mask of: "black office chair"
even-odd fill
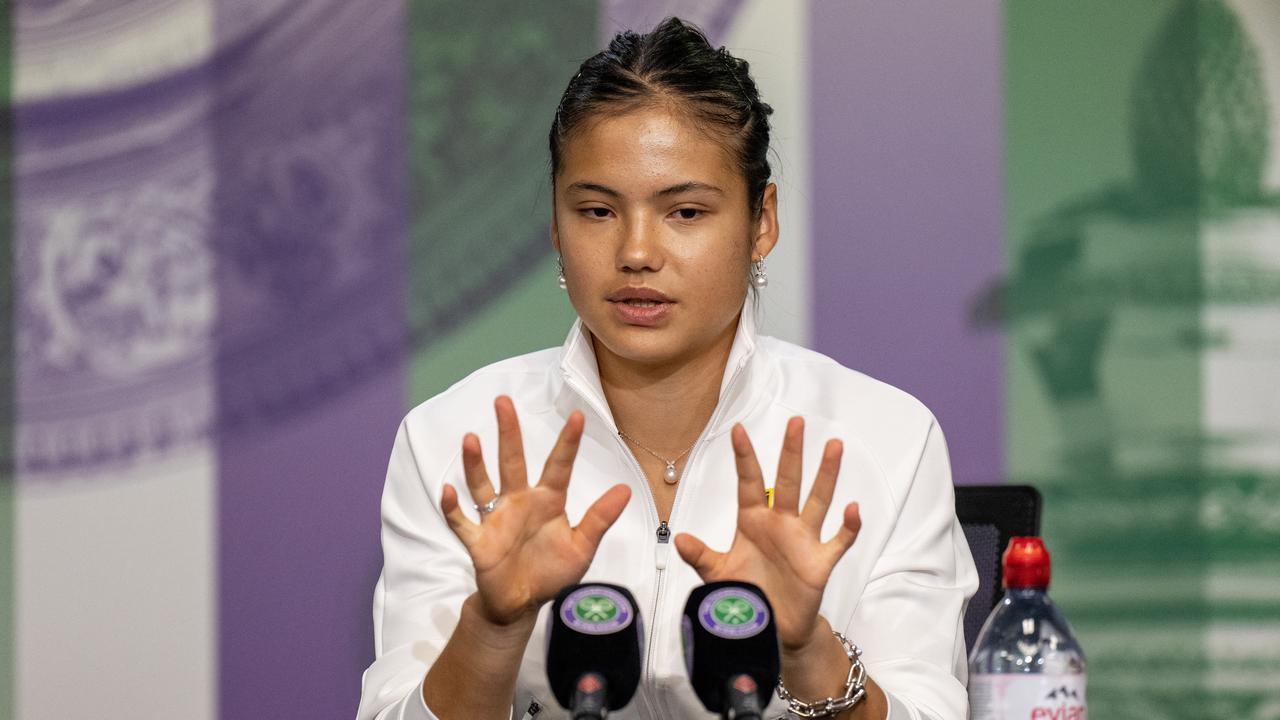
[[[955,486],[956,513],[966,537],[978,572],[980,584],[967,609],[964,620],[966,647],[971,650],[984,621],[1003,596],[1001,557],[1011,537],[1039,535],[1042,498],[1038,490],[1028,485],[992,485],[988,486]]]

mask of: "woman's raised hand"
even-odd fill
[[[504,625],[532,616],[543,603],[553,598],[563,586],[578,582],[588,569],[603,535],[617,519],[631,496],[627,485],[614,485],[591,505],[576,528],[570,526],[565,511],[568,484],[584,426],[583,413],[575,411],[569,417],[547,459],[539,482],[531,488],[527,480],[521,431],[512,401],[503,395],[494,402],[499,432],[498,465],[500,479],[497,505],[493,511],[482,516],[479,524],[472,522],[461,512],[457,491],[451,484],[442,489],[441,507],[450,527],[466,548],[474,565],[481,611],[490,622]],[[463,437],[462,458],[467,485],[476,504],[485,505],[496,496],[485,466],[478,437],[470,433]]]
[[[772,509],[766,502],[762,471],[745,429],[739,424],[732,429],[732,442],[739,481],[737,530],[731,548],[725,553],[713,551],[697,538],[683,533],[674,539],[680,556],[707,582],[723,580],[749,581],[759,586],[772,602],[780,644],[785,651],[803,648],[819,636],[818,610],[831,570],[855,541],[861,525],[856,502],[843,508],[843,522],[836,535],[825,543],[820,540],[821,527],[832,501],[843,450],[840,440],[827,441],[817,476],[802,510],[798,507],[801,483],[804,422],[795,416],[787,424],[777,472]]]

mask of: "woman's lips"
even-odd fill
[[[610,300],[618,318],[623,322],[630,325],[646,327],[656,326],[666,319],[674,303],[654,300],[631,300]]]
[[[669,315],[674,304],[668,296],[655,288],[640,286],[624,286],[609,294],[605,299],[611,303],[619,320],[628,325],[643,327],[653,327],[662,323]]]

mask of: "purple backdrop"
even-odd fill
[[[219,716],[226,718],[344,718],[355,716],[361,674],[372,656],[371,596],[379,566],[378,503],[392,438],[407,401],[402,363],[406,331],[404,288],[405,208],[405,72],[403,4],[396,0],[291,2],[287,0],[218,0],[216,22],[214,143],[217,149],[214,231],[218,258],[218,324]]]
[[[1004,264],[1001,152],[1001,13],[996,0],[957,4],[909,0],[887,3],[814,2],[811,23],[812,167],[815,348],[842,362],[911,392],[932,408],[947,435],[957,483],[994,482],[1003,476],[1003,432],[1002,345],[999,335],[971,330],[964,309],[985,283],[1000,272]]]

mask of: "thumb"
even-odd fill
[[[441,509],[450,528],[458,538],[469,551],[471,546],[475,539],[480,527],[466,518],[460,507],[457,491],[451,484],[446,483],[443,487],[441,494]]]
[[[835,536],[825,544],[832,567],[839,561],[855,542],[861,528],[860,508],[858,502],[851,502],[845,508],[843,514],[843,521]]]
[[[593,554],[596,550],[603,536],[618,518],[629,501],[631,494],[629,486],[619,484],[611,488],[590,506],[580,521],[576,529],[580,534],[590,545]]]
[[[676,549],[681,558],[695,570],[703,581],[709,581],[708,575],[714,568],[722,554],[711,550],[704,542],[686,532],[676,535],[675,542]]]

